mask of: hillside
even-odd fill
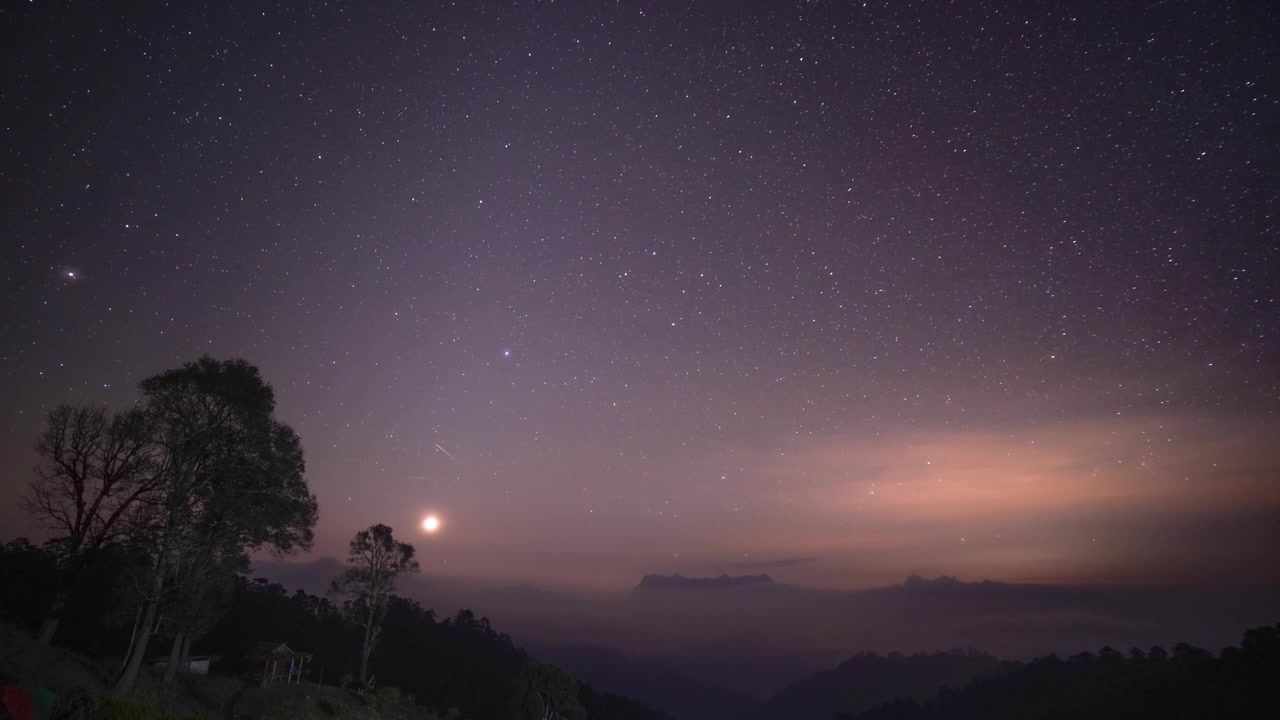
[[[852,713],[900,698],[928,699],[944,687],[962,687],[979,674],[995,670],[1001,664],[994,656],[970,650],[907,655],[892,652],[885,656],[874,653],[859,653],[840,663],[836,668],[819,673],[785,687],[765,704],[766,717],[794,720],[829,720],[840,713]]]
[[[540,654],[562,666],[571,673],[598,686],[623,695],[639,698],[674,718],[694,720],[752,720],[759,717],[759,704],[750,698],[694,680],[664,663],[642,661],[612,649],[586,645],[562,645],[539,649]]]
[[[1134,648],[1126,655],[1110,648],[1062,659],[1053,654],[1022,665],[1013,665],[978,679],[960,689],[945,689],[929,700],[900,699],[857,714],[841,715],[845,719],[868,720],[1050,720],[1087,717],[1099,720],[1230,718],[1234,720],[1275,720],[1280,712],[1280,624],[1247,630],[1239,647],[1227,647],[1219,656],[1181,642],[1169,652],[1158,646],[1146,651]]]
[[[142,718],[299,718],[318,717],[423,720],[440,717],[464,720],[505,720],[540,716],[542,703],[553,694],[566,720],[603,717],[618,720],[661,720],[663,715],[641,703],[598,690],[527,653],[486,619],[464,609],[442,619],[418,602],[391,596],[370,666],[373,690],[362,696],[354,693],[362,632],[346,608],[300,590],[292,592],[265,579],[234,578],[216,618],[192,644],[191,655],[216,655],[209,677],[179,676],[167,685],[144,667],[138,688],[123,701],[106,699],[108,683],[116,674],[132,628],[125,569],[104,555],[95,573],[84,578],[93,590],[70,597],[55,648],[39,647],[31,638],[48,606],[54,560],[46,550],[21,540],[0,547],[0,623],[6,623],[0,641],[0,677],[53,691],[60,700],[59,718],[113,718],[115,710]],[[259,687],[260,663],[250,656],[256,645],[266,641],[285,644],[310,656],[296,685]],[[161,634],[153,644],[152,659],[165,656],[171,643]]]
[[[136,691],[126,699],[110,698],[107,687],[114,671],[114,663],[96,660],[72,651],[38,646],[30,636],[9,625],[0,627],[0,679],[20,681],[25,688],[39,688],[51,692],[55,700],[53,720],[211,720],[215,718],[254,719],[265,718],[360,720],[437,720],[441,716],[420,706],[394,688],[383,688],[363,697],[332,686],[274,684],[266,687],[243,679],[226,676],[180,676],[175,684],[163,685],[156,674],[145,671]]]

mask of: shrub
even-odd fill
[[[110,697],[105,697],[100,702],[96,716],[100,720],[207,720],[207,716],[199,715],[179,716],[167,715],[153,705],[125,699]]]

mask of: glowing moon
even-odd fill
[[[429,533],[434,533],[440,528],[440,519],[435,515],[430,515],[422,520],[422,528]]]

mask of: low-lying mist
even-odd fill
[[[495,626],[534,653],[563,664],[603,670],[609,664],[630,663],[632,675],[640,665],[754,699],[763,699],[787,683],[833,664],[857,652],[923,652],[971,647],[1011,660],[1053,653],[1064,655],[1109,646],[1120,649],[1187,642],[1215,650],[1237,641],[1241,628],[1272,622],[1280,597],[1277,587],[1154,587],[1126,588],[967,582],[948,577],[925,579],[914,576],[895,586],[853,591],[822,590],[775,582],[763,575],[708,582],[652,575],[626,593],[599,594],[445,577],[421,576],[402,579],[398,593],[418,600],[444,617],[464,607],[491,619]],[[259,562],[254,572],[286,586],[322,593],[341,565],[332,558],[308,563]]]

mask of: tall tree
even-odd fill
[[[258,369],[242,360],[220,361],[207,357],[142,381],[144,410],[151,424],[156,470],[156,486],[132,540],[147,549],[150,559],[148,579],[141,593],[141,629],[112,692],[126,694],[132,687],[171,583],[212,553],[245,556],[254,550],[267,549],[281,554],[310,547],[318,511],[315,499],[306,485],[301,444],[295,432],[274,419],[274,390],[261,379]]]
[[[368,662],[373,648],[373,643],[381,631],[381,625],[387,601],[394,588],[396,579],[403,573],[419,571],[419,563],[414,559],[415,549],[411,544],[395,541],[391,527],[377,523],[369,528],[358,532],[350,545],[347,570],[333,582],[331,592],[349,597],[351,613],[364,630],[360,670],[360,683],[363,688],[367,683]]]
[[[102,407],[62,404],[52,410],[46,418],[46,426],[35,446],[41,460],[35,471],[38,478],[30,484],[21,504],[38,524],[53,534],[52,543],[59,561],[59,579],[52,602],[38,636],[38,643],[48,645],[54,637],[67,602],[67,595],[96,551],[129,532],[129,520],[156,487],[149,420],[146,414],[136,409],[112,414]]]

